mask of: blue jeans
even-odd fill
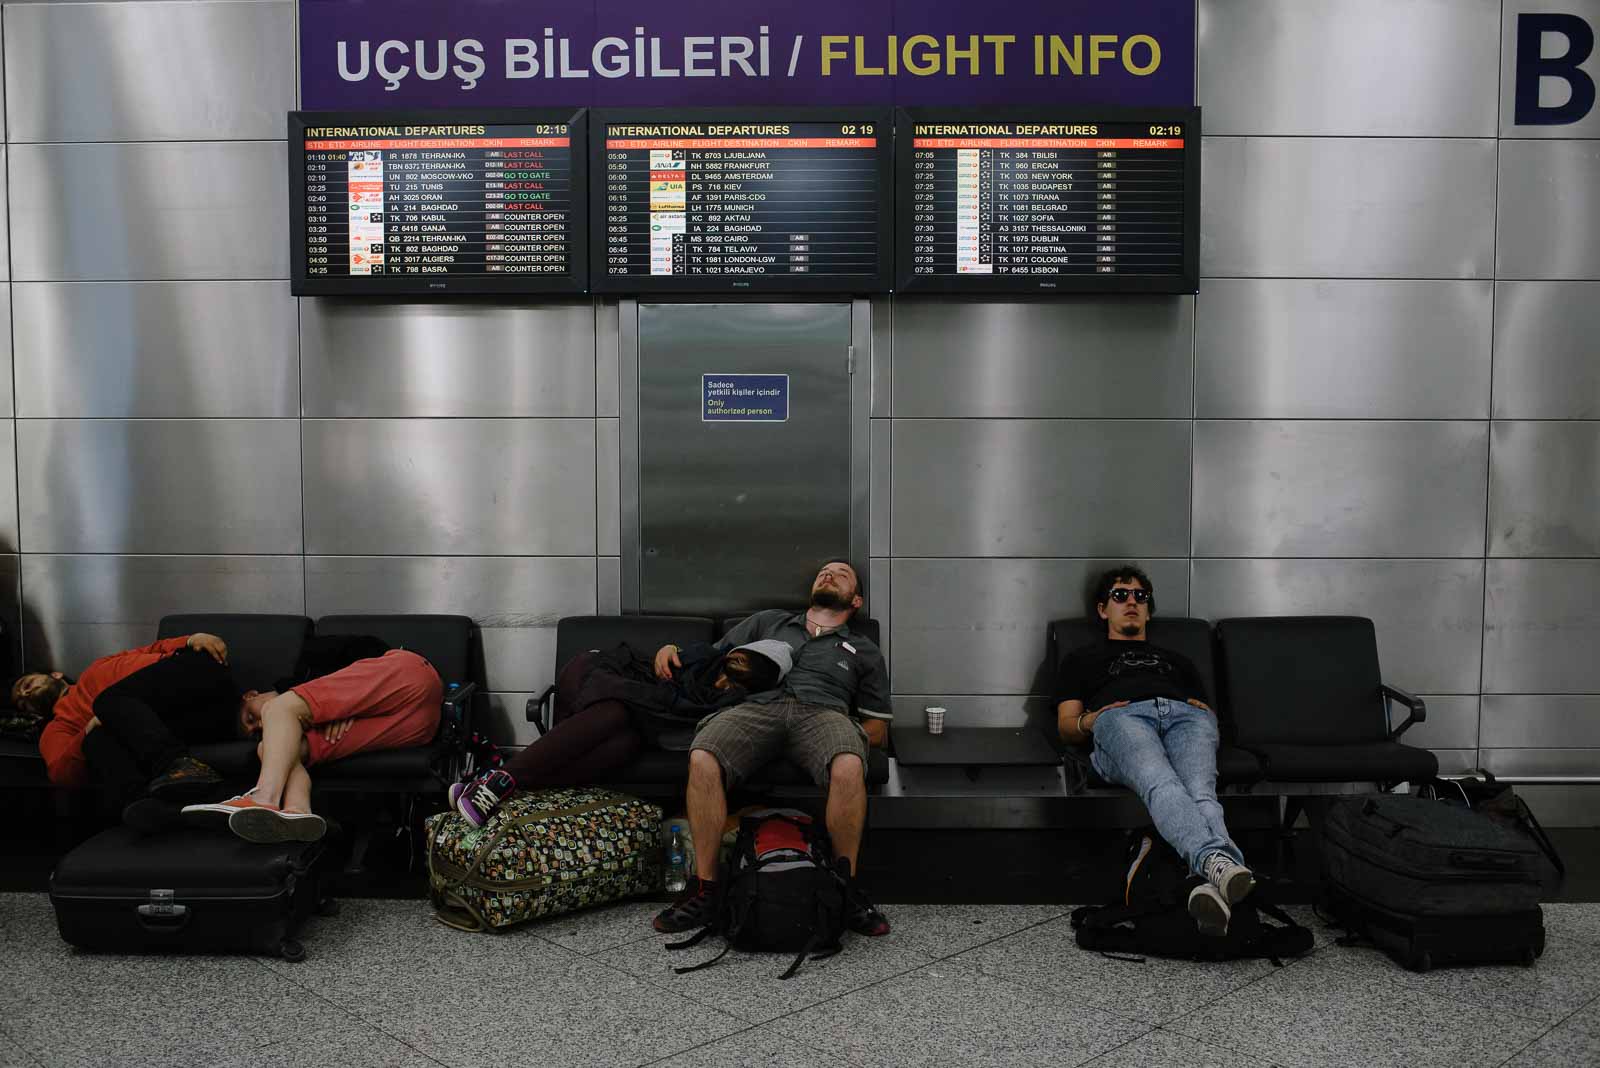
[[[1131,787],[1145,804],[1160,834],[1176,849],[1196,875],[1203,874],[1199,862],[1210,853],[1220,851],[1242,865],[1243,855],[1227,833],[1223,811],[1216,794],[1216,754],[1220,737],[1214,714],[1181,701],[1155,698],[1105,710],[1093,723],[1094,748],[1090,760],[1103,779]]]

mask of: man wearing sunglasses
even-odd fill
[[[1148,643],[1145,630],[1155,607],[1153,584],[1141,569],[1126,564],[1103,573],[1096,587],[1095,613],[1106,624],[1106,636],[1101,642],[1069,652],[1058,668],[1058,728],[1064,741],[1079,745],[1093,743],[1091,762],[1102,778],[1132,788],[1144,802],[1158,830],[1204,882],[1191,891],[1187,907],[1203,933],[1225,934],[1232,909],[1254,888],[1254,878],[1227,830],[1215,787],[1219,728],[1197,669],[1183,654]]]

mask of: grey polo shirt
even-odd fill
[[[876,719],[893,719],[887,668],[880,649],[866,635],[845,624],[813,638],[807,633],[804,614],[779,609],[756,612],[742,621],[714,644],[722,652],[755,640],[778,639],[789,645],[794,654],[794,665],[776,690],[750,696],[752,703],[768,703],[785,696],[804,702]]]

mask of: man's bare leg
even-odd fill
[[[292,772],[299,766],[302,776],[306,774],[301,764],[305,730],[311,721],[311,710],[304,700],[291,691],[273,698],[262,709],[261,773],[251,796],[259,803],[276,807],[282,806]],[[307,782],[303,811],[309,811],[309,776]]]
[[[722,837],[727,814],[727,805],[720,765],[716,757],[707,750],[691,750],[689,777],[686,794],[686,803],[696,859],[696,873],[702,880],[712,881],[716,878]]]
[[[825,817],[825,821],[836,855],[849,860],[851,875],[856,873],[858,855],[867,812],[867,797],[864,778],[864,765],[859,757],[850,753],[843,753],[834,758],[829,767],[830,780]]]
[[[282,807],[285,811],[299,813],[311,813],[310,795],[311,787],[311,779],[304,765],[297,762],[290,772],[285,789]]]

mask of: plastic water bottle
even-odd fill
[[[669,828],[669,834],[667,846],[667,860],[665,876],[665,890],[671,894],[680,894],[686,890],[688,869],[687,865],[686,836],[678,823],[672,823]]]

